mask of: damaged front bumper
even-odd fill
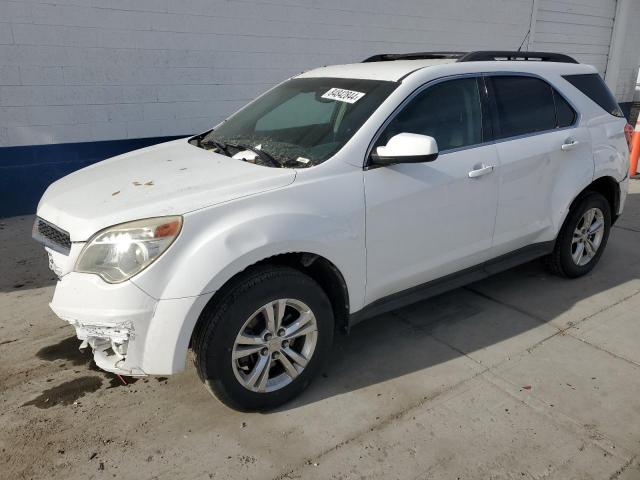
[[[145,338],[156,309],[158,302],[130,282],[114,285],[108,284],[95,275],[73,272],[64,276],[59,280],[50,306],[56,315],[69,323],[75,328],[77,337],[82,342],[80,349],[91,347],[96,364],[101,369],[121,375],[134,376],[143,376],[147,374],[142,366],[145,347]]]
[[[154,299],[130,280],[117,284],[106,283],[97,275],[75,272],[71,271],[62,276],[59,280],[50,306],[56,315],[74,327],[83,347],[91,347],[96,365],[104,370],[125,376],[168,375],[184,370],[191,334],[201,312],[213,293],[190,297],[167,299]]]
[[[79,348],[82,350],[91,347],[96,365],[103,370],[122,375],[133,376],[143,376],[147,375],[143,371],[136,367],[125,367],[129,343],[133,332],[133,325],[129,323],[118,324],[113,326],[83,324],[79,322],[69,322],[75,327],[77,336],[82,342]]]

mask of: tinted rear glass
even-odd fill
[[[593,74],[584,74],[566,75],[562,77],[569,82],[610,114],[620,118],[624,116],[616,100],[598,73]]]
[[[536,78],[521,76],[491,76],[500,128],[497,138],[505,138],[542,131],[554,129],[556,125],[556,115],[552,89],[547,83]]]

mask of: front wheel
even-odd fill
[[[575,278],[586,274],[592,270],[599,260],[606,246],[611,226],[611,207],[605,197],[596,192],[590,192],[585,195],[569,213],[559,233],[554,250],[549,256],[545,257],[544,262],[548,269],[554,274],[571,278]]]
[[[305,389],[326,360],[332,343],[334,322],[331,304],[323,290],[313,279],[294,269],[278,266],[261,266],[248,271],[232,281],[205,311],[195,335],[193,345],[198,374],[212,393],[224,403],[233,408],[247,411],[272,409],[295,397]]]

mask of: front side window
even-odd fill
[[[194,137],[191,142],[205,149],[215,149],[220,153],[231,156],[247,150],[258,151],[261,155],[250,160],[255,163],[273,166],[300,168],[316,165],[328,159],[343,147],[397,86],[396,82],[369,80],[330,78],[304,78],[287,81],[251,103],[204,136]],[[265,154],[270,162],[264,162]]]
[[[556,125],[556,115],[552,87],[540,79],[524,76],[495,76],[490,78],[493,90],[499,126],[496,138],[505,138],[554,129]]]
[[[454,80],[450,80],[433,85],[417,95],[388,125],[376,145],[385,145],[391,137],[400,133],[413,133],[431,136],[436,140],[440,152],[482,143],[482,116],[479,90],[476,78],[465,78]]]

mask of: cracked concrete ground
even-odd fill
[[[350,336],[338,338],[327,370],[300,399],[271,414],[242,414],[223,407],[202,388],[192,367],[175,377],[143,379],[123,386],[118,379],[94,369],[89,357],[78,352],[72,329],[54,317],[47,307],[54,284],[41,249],[29,239],[32,216],[0,220],[0,455],[0,478],[146,478],[463,479],[640,479],[640,181],[633,181],[626,212],[614,229],[606,252],[597,268],[585,278],[569,281],[547,275],[537,261],[357,326]]]

